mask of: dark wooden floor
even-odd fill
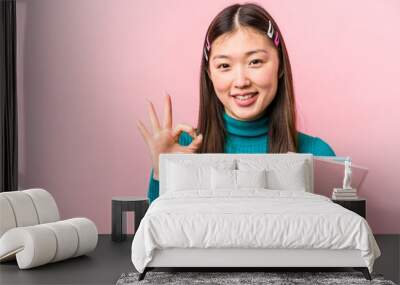
[[[99,241],[96,250],[87,255],[26,270],[19,270],[16,261],[0,264],[0,285],[13,284],[115,284],[122,273],[126,272],[135,271],[130,258],[132,236],[128,236],[127,240],[119,243],[111,241],[111,235],[99,235]],[[375,236],[383,255],[375,261],[374,272],[384,274],[385,278],[393,281],[398,285],[400,277],[400,235],[377,235]]]

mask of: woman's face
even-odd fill
[[[220,36],[212,43],[211,48],[209,70],[209,74],[214,86],[217,96],[225,108],[225,112],[230,116],[239,120],[247,121],[259,118],[273,100],[277,91],[279,61],[278,52],[270,39],[265,35],[252,28],[241,28],[230,35],[226,34]],[[234,95],[242,94],[252,93],[250,98],[240,98]]]

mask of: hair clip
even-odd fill
[[[279,34],[280,33],[276,32],[274,42],[274,43],[277,48],[280,42],[279,38]]]
[[[208,56],[207,54],[210,50],[210,45],[208,37],[208,36],[207,34],[206,41],[206,47],[203,49],[204,53],[204,55],[207,62],[208,60]]]
[[[274,38],[273,37],[274,29],[270,20],[268,21],[269,23],[269,25],[267,34],[270,39]]]
[[[207,54],[205,47],[203,50],[206,61],[208,61],[208,57]]]
[[[210,45],[208,37],[208,36],[207,34],[206,41],[206,46],[208,52],[210,49]]]
[[[280,41],[279,39],[279,35],[278,31],[275,32],[274,28],[271,21],[269,19],[268,22],[268,27],[267,36],[272,40],[273,40],[275,46],[278,47]],[[275,38],[274,35],[274,31],[275,33]]]

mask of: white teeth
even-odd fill
[[[257,94],[251,94],[249,95],[241,96],[237,96],[235,97],[241,100],[245,100],[252,97],[256,95]]]

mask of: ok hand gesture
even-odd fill
[[[202,134],[197,136],[194,127],[184,124],[177,124],[173,130],[172,125],[172,106],[170,96],[166,93],[164,108],[164,121],[162,126],[161,126],[153,105],[150,100],[148,110],[152,127],[153,133],[149,132],[139,119],[137,123],[137,126],[149,149],[153,165],[153,178],[158,180],[159,170],[159,153],[195,153],[197,149],[201,146],[202,140]],[[178,142],[181,131],[185,131],[194,138],[193,139],[189,146],[181,146]]]

